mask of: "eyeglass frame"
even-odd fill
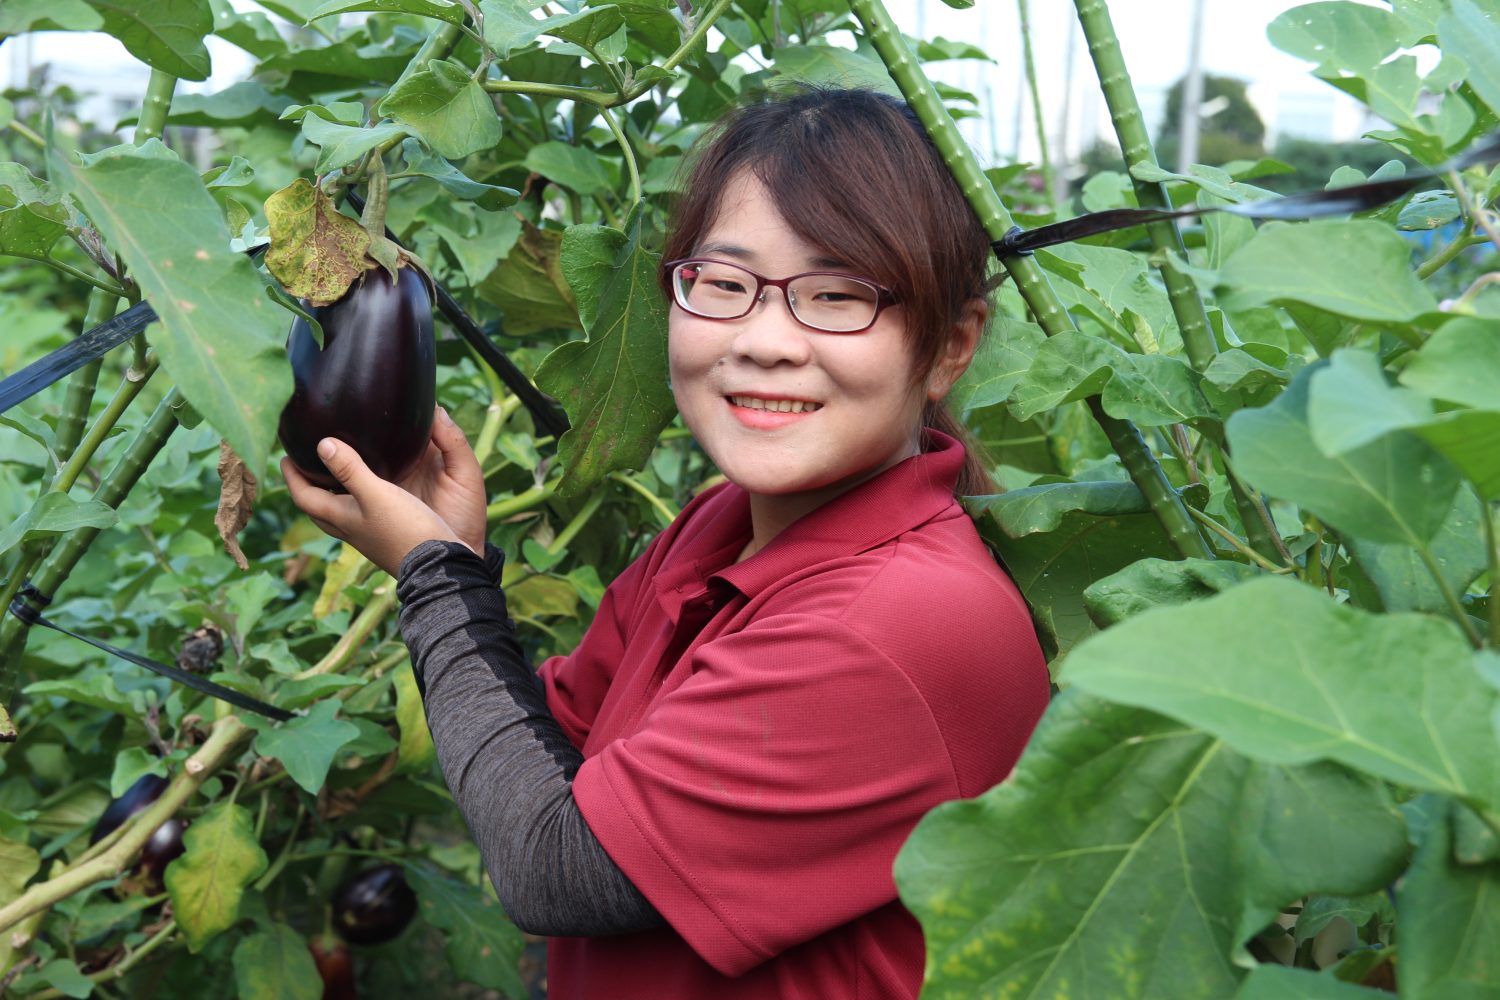
[[[816,332],[839,335],[860,334],[870,330],[887,307],[899,304],[899,300],[893,291],[866,278],[839,271],[818,270],[801,272],[778,279],[768,278],[737,262],[708,258],[690,257],[663,263],[663,270],[667,275],[674,302],[692,316],[715,321],[735,321],[745,317],[764,300],[765,288],[770,287],[781,289],[789,314],[801,325]],[[844,330],[831,330],[812,325],[797,314],[794,298],[790,294],[790,283],[798,279],[813,276],[827,276],[845,278],[868,286],[876,291],[877,295],[874,312],[868,323],[859,328]],[[683,300],[677,273],[682,266],[695,263],[727,265],[741,270],[756,280],[756,287],[744,312],[733,316],[712,316],[698,312]]]

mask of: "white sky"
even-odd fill
[[[1265,26],[1278,14],[1299,4],[1299,0],[1206,0],[1202,65],[1206,72],[1237,77],[1251,83],[1251,95],[1274,134],[1279,126],[1323,138],[1350,138],[1365,125],[1348,101],[1308,74],[1308,65],[1270,46]],[[963,62],[936,64],[931,74],[977,94],[990,115],[988,121],[966,123],[968,139],[985,159],[1036,158],[1035,128],[1021,84],[1022,61],[1016,0],[980,0],[969,10],[953,10],[939,0],[885,0],[893,17],[906,33],[974,41],[990,53],[995,63]],[[1033,49],[1037,61],[1047,129],[1052,145],[1058,147],[1067,92],[1068,144],[1075,149],[1088,145],[1098,132],[1109,127],[1084,45],[1076,38],[1071,82],[1064,71],[1074,8],[1067,0],[1029,0]],[[1165,89],[1187,70],[1191,0],[1110,0],[1110,11],[1148,121],[1159,115]],[[142,91],[148,72],[113,39],[101,34],[45,33],[12,40],[0,49],[0,85],[7,84],[25,59],[54,62],[58,75],[85,92],[93,85],[110,87],[134,97]],[[248,56],[212,36],[209,41],[215,59],[214,76],[202,84],[181,83],[180,93],[219,90],[249,71]],[[237,8],[256,9],[252,0],[231,0]]]

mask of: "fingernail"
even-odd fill
[[[451,417],[448,413],[445,408],[440,406],[438,409],[439,416],[442,422],[447,425],[452,425],[453,421]]]
[[[325,460],[332,458],[336,451],[336,444],[332,438],[325,438],[317,445],[317,451],[320,457]]]

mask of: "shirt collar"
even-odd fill
[[[767,587],[809,565],[872,549],[956,506],[953,490],[965,459],[964,448],[955,438],[929,428],[926,432],[931,450],[913,456],[819,507],[783,530],[763,549],[742,562],[727,565],[709,578],[728,583],[751,598]],[[744,513],[748,520],[748,497]]]

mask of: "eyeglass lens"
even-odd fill
[[[831,332],[855,331],[870,326],[878,308],[879,292],[876,287],[859,279],[839,275],[811,274],[798,277],[789,284],[787,298],[793,314],[808,326]],[[757,281],[754,274],[738,266],[722,262],[696,261],[679,265],[674,273],[678,301],[689,311],[708,318],[731,319],[745,315],[755,306]]]

